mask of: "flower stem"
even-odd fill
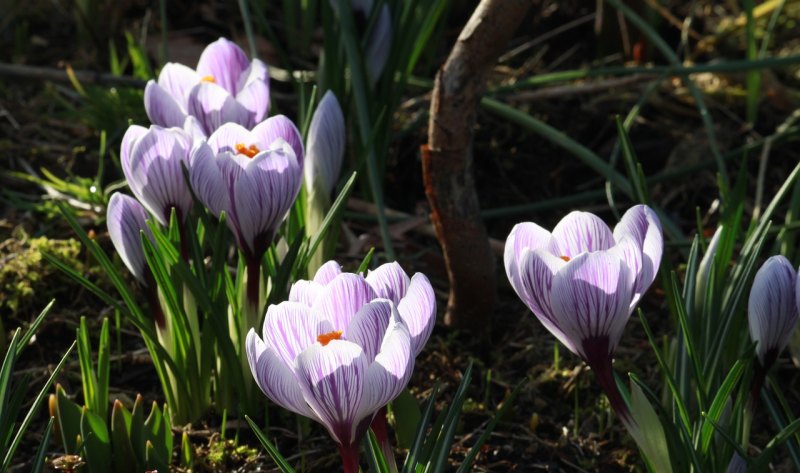
[[[396,461],[392,447],[389,440],[387,420],[387,407],[383,406],[377,413],[372,422],[370,427],[374,433],[379,444],[390,471],[396,473],[397,471]]]
[[[583,341],[583,346],[586,357],[585,361],[595,373],[599,385],[606,395],[611,406],[628,429],[636,424],[633,419],[629,408],[622,396],[615,380],[612,365],[612,357],[608,349],[608,337],[599,337]]]
[[[342,461],[344,473],[359,473],[359,449],[357,444],[347,446],[339,445],[340,454]]]
[[[260,296],[261,262],[261,258],[257,257],[246,257],[246,274],[247,278],[246,283],[246,297],[247,301],[254,309],[254,313],[260,313]]]

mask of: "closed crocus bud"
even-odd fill
[[[367,47],[364,53],[364,57],[370,82],[373,86],[379,79],[384,69],[391,45],[392,33],[392,20],[388,3],[382,5],[375,24],[371,30],[369,38],[365,40]],[[350,0],[351,8],[357,25],[367,27],[375,2],[371,0]],[[331,0],[330,3],[334,10],[338,12],[338,0]]]
[[[208,141],[197,143],[191,155],[190,173],[192,186],[201,202],[216,216],[225,211],[227,224],[236,237],[240,247],[249,259],[259,261],[271,242],[276,231],[298,194],[302,180],[303,146],[295,126],[285,116],[275,116],[263,122],[250,131],[239,125],[231,123],[225,124],[209,137]]]
[[[251,60],[234,42],[221,38],[206,47],[199,60],[196,70],[181,64],[167,63],[160,73],[157,81],[149,81],[145,90],[145,108],[150,119],[154,124],[166,127],[184,127],[187,116],[194,116],[206,137],[224,123],[231,122],[251,128],[266,118],[269,108],[269,77],[266,65],[257,59]]]
[[[333,261],[322,266],[313,281],[298,281],[302,289],[291,288],[296,299],[268,307],[261,338],[252,329],[247,338],[247,352],[252,374],[265,395],[284,408],[313,419],[325,426],[333,439],[338,443],[346,473],[358,472],[358,451],[360,442],[377,412],[398,395],[406,387],[414,365],[414,347],[411,333],[399,310],[399,305],[384,297],[361,275],[346,273]],[[407,285],[406,297],[420,305],[419,312],[427,312],[430,308],[428,299],[410,295],[414,281]],[[390,281],[396,281],[395,275],[383,279],[380,285],[388,295]],[[390,290],[395,295],[401,289],[397,286]]]
[[[706,252],[699,264],[696,275],[695,284],[695,313],[701,313],[705,302],[705,297],[711,268],[714,261],[723,227],[719,226],[716,230],[708,245]]]
[[[328,198],[333,191],[339,176],[343,160],[346,141],[346,133],[343,113],[336,97],[332,91],[327,91],[319,103],[312,118],[308,132],[306,161],[304,166],[306,188],[311,192],[316,191],[315,181],[317,181]]]
[[[191,210],[192,196],[184,177],[183,166],[188,166],[192,140],[189,134],[178,128],[163,128],[155,125],[147,129],[133,124],[126,132],[123,138],[121,148],[121,165],[129,186],[134,195],[155,218],[161,225],[168,225],[172,208],[176,209],[180,221],[185,219]]]
[[[152,235],[146,223],[148,216],[144,208],[135,198],[119,193],[114,193],[111,198],[108,205],[106,218],[109,235],[116,250],[123,262],[134,276],[143,284],[147,284],[146,279],[146,262],[142,245],[141,232],[145,232],[152,240]]]
[[[800,300],[800,289],[797,271],[784,256],[778,255],[769,258],[756,273],[751,290],[748,305],[748,319],[751,338],[757,343],[756,352],[760,363],[764,371],[768,370],[776,359],[778,354],[784,349],[797,325],[798,319],[798,300]]]

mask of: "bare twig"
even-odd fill
[[[34,80],[69,83],[70,79],[65,69],[14,64],[0,63],[0,77],[5,77],[22,80]],[[137,78],[90,71],[82,71],[74,70],[74,74],[78,81],[83,84],[115,86],[123,86],[137,88],[144,88],[146,81]]]
[[[475,188],[472,167],[472,139],[477,107],[485,87],[486,78],[532,4],[531,0],[482,0],[461,33],[446,62],[437,75],[432,97],[427,146],[423,146],[422,161],[426,194],[431,206],[431,216],[437,237],[442,247],[450,284],[450,290],[445,325],[467,329],[485,335],[496,296],[495,267],[485,228],[479,214],[480,210]]]

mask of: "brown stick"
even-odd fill
[[[71,80],[66,70],[64,69],[16,64],[0,63],[0,77],[7,77],[12,79],[25,80],[35,80],[67,83]],[[116,76],[112,74],[75,70],[74,74],[76,78],[80,83],[85,84],[111,86],[122,86],[136,88],[144,88],[146,81],[137,78],[125,76]]]
[[[446,62],[437,75],[432,97],[428,143],[422,150],[423,175],[426,193],[432,210],[431,218],[445,258],[450,284],[450,291],[445,321],[446,325],[485,334],[496,296],[495,265],[479,210],[472,169],[472,141],[476,112],[488,74],[533,3],[529,0],[482,0],[461,33]]]

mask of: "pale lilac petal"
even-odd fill
[[[147,128],[137,125],[130,125],[123,136],[120,149],[120,160],[123,171],[126,176],[131,173],[131,154],[134,146],[137,140],[149,130]]]
[[[763,363],[766,352],[772,350],[782,351],[796,327],[798,320],[798,310],[797,299],[800,295],[797,272],[785,256],[778,255],[769,258],[756,273],[751,290],[748,305],[748,320],[751,337],[757,344],[756,351],[759,358]]]
[[[224,152],[228,152],[232,154],[237,154],[236,144],[241,144],[247,147],[256,143],[257,139],[251,132],[241,125],[236,123],[225,123],[215,130],[208,139],[208,144],[214,152],[218,154]],[[265,147],[262,151],[267,149]]]
[[[236,93],[236,86],[240,77],[249,66],[250,62],[247,56],[241,48],[234,43],[224,38],[221,38],[216,41],[208,45],[202,53],[197,66],[197,73],[202,77],[208,76],[213,77],[214,82],[232,94]]]
[[[369,39],[365,59],[369,74],[371,84],[375,84],[380,77],[389,55],[392,37],[392,21],[388,4],[383,4],[376,23]]]
[[[606,224],[598,217],[590,213],[585,212],[573,211],[561,220],[552,231],[552,239],[550,245],[551,252],[557,256],[564,256],[573,258],[584,252],[606,250],[614,244],[614,239],[612,233]]]
[[[346,133],[343,113],[334,93],[329,90],[319,103],[312,118],[308,133],[305,172],[306,187],[310,190],[315,189],[314,183],[317,179],[328,197],[333,192],[341,170],[346,142]]]
[[[640,296],[649,288],[656,276],[662,256],[664,243],[662,230],[659,218],[653,210],[644,205],[637,205],[627,211],[615,228],[613,233],[615,241],[619,242],[626,237],[632,238],[642,249],[643,257],[639,275],[637,276],[636,293]]]
[[[182,64],[176,63],[168,63],[162,68],[158,78],[158,85],[166,92],[171,95],[184,111],[188,108],[188,96],[190,91],[195,85],[201,81],[201,76],[194,70]]]
[[[263,149],[269,149],[273,147],[275,142],[282,139],[291,145],[301,170],[304,162],[304,149],[300,133],[294,123],[284,115],[275,115],[265,120],[254,127],[252,131],[262,145]]]
[[[608,338],[609,354],[613,354],[629,316],[629,303],[633,294],[627,267],[616,254],[604,251],[581,254],[566,264],[553,278],[551,300],[553,313],[566,337],[573,341],[578,354],[586,360],[586,354],[583,350],[583,344],[586,340]]]
[[[333,323],[334,329],[344,331],[350,323],[352,318],[362,306],[377,298],[375,292],[362,276],[349,273],[343,273],[337,277],[326,286],[323,292],[314,303],[312,310],[318,312]]]
[[[644,257],[641,246],[631,236],[625,236],[613,247],[607,251],[614,254],[621,259],[628,269],[628,284],[633,288],[633,292],[629,307],[631,314],[644,292],[637,291],[642,283],[642,278],[646,271],[643,267],[649,264]]]
[[[190,178],[192,187],[199,200],[218,218],[223,211],[228,212],[229,206],[229,201],[225,183],[222,173],[216,161],[216,157],[210,146],[204,142],[198,142],[191,153],[190,160]]]
[[[108,205],[106,219],[110,238],[123,262],[130,271],[140,282],[145,283],[146,262],[142,245],[141,234],[142,230],[152,239],[152,235],[146,223],[148,216],[141,204],[131,197],[120,193],[115,193],[111,197]]]
[[[181,218],[186,218],[192,205],[192,198],[184,177],[182,165],[188,165],[188,156],[192,140],[180,129],[165,129],[153,126],[137,140],[131,153],[129,170],[125,174],[131,189],[138,199],[162,225],[168,225],[171,208],[175,207]]]
[[[270,91],[267,83],[260,81],[255,81],[250,83],[243,89],[236,94],[236,100],[246,108],[250,115],[250,123],[257,124],[261,122],[266,118],[270,105]]]
[[[411,337],[412,356],[417,356],[427,342],[434,328],[436,319],[436,301],[433,289],[427,277],[421,273],[416,273],[411,279],[407,291],[397,306],[399,315],[407,327]]]
[[[314,303],[319,295],[323,292],[324,286],[313,281],[301,280],[297,280],[291,287],[288,299],[290,301],[302,303],[309,307],[313,306]]]
[[[190,115],[187,115],[184,122],[182,128],[191,138],[193,142],[204,141],[206,140],[207,136],[204,131],[200,122],[194,117]]]
[[[291,367],[285,365],[281,359],[273,349],[265,344],[251,328],[246,337],[246,352],[252,375],[262,392],[275,403],[288,410],[313,419],[319,420],[306,402],[301,389]]]
[[[561,322],[553,312],[551,295],[553,288],[553,281],[555,276],[567,263],[562,259],[551,254],[542,248],[532,250],[526,249],[522,251],[522,258],[519,265],[520,277],[519,293],[520,297],[544,326],[563,344],[572,351],[576,353],[576,341],[564,333],[561,327]]]
[[[175,98],[154,81],[150,80],[147,84],[145,89],[144,100],[145,110],[148,117],[153,124],[165,127],[182,127],[184,123],[187,113]]]
[[[256,82],[260,82],[269,86],[269,74],[268,69],[265,63],[258,59],[253,59],[248,68],[239,76],[235,90],[237,94],[251,84]]]
[[[389,299],[395,304],[399,304],[401,299],[405,296],[410,283],[410,279],[397,261],[383,264],[374,270],[369,271],[366,280],[373,288],[379,297]]]
[[[377,299],[362,306],[351,320],[344,333],[344,338],[349,341],[355,343],[361,347],[369,363],[372,363],[379,351],[388,326],[393,313],[396,309],[391,301],[384,299]]]
[[[523,222],[514,226],[506,240],[504,252],[504,262],[507,276],[512,286],[518,295],[524,300],[520,278],[519,267],[522,258],[523,252],[526,248],[532,250],[542,248],[546,248],[549,244],[551,237],[551,233],[533,222]]]
[[[394,316],[389,324],[379,352],[374,361],[368,368],[364,385],[365,390],[362,405],[362,412],[360,416],[370,416],[389,402],[396,398],[407,385],[413,371],[415,358],[411,345],[410,335],[404,324]]]
[[[363,419],[359,417],[364,389],[365,374],[369,365],[362,349],[356,344],[341,340],[333,340],[324,346],[318,343],[312,345],[298,356],[295,370],[306,401],[335,440],[342,445],[350,445],[357,441],[355,433],[357,427]]]
[[[332,260],[325,263],[319,268],[315,274],[313,281],[323,286],[329,283],[340,274],[342,274],[342,267],[336,261]]]
[[[281,222],[294,201],[299,190],[302,170],[298,167],[291,150],[287,145],[287,149],[273,149],[256,155],[247,165],[233,186],[233,203],[242,239],[252,251],[258,252],[266,239],[267,246]]]
[[[317,314],[311,312],[309,307],[299,302],[284,302],[277,305],[269,305],[263,326],[263,341],[273,348],[287,366],[292,366],[297,356],[310,345],[317,342],[317,336],[332,332],[333,328],[330,322]]]
[[[190,93],[189,100],[188,112],[199,120],[206,135],[210,135],[218,128],[224,124],[230,122],[237,123],[249,129],[253,124],[250,114],[246,108],[235,100],[233,96],[224,89],[215,83],[201,82],[194,87]]]

